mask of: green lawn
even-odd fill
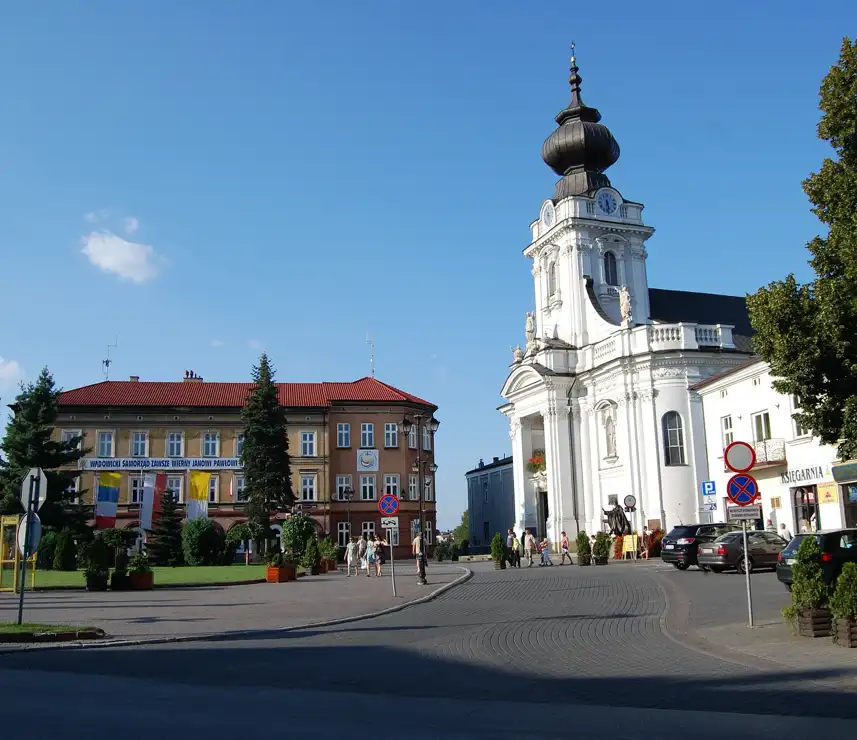
[[[64,632],[75,632],[81,629],[80,627],[65,625],[51,625],[27,623],[20,624],[0,622],[0,634],[35,633],[53,632],[57,633]]]
[[[266,568],[264,564],[247,565],[227,566],[169,567],[154,567],[154,581],[156,586],[161,585],[198,585],[253,580],[264,580]],[[38,570],[36,574],[36,589],[74,586],[84,587],[84,576],[82,571],[68,571]],[[29,572],[27,578],[27,588],[29,589],[31,581]]]

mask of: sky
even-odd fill
[[[658,230],[647,245],[650,286],[743,295],[792,271],[802,280],[810,279],[805,243],[819,230],[800,185],[830,151],[816,136],[818,87],[857,18],[854,0],[829,0],[821,13],[810,0],[700,3],[615,0],[608,4],[486,0],[288,2],[284,0],[69,2],[5,3],[0,35],[0,397],[8,404],[21,380],[32,380],[45,365],[64,389],[100,381],[109,344],[112,379],[179,380],[191,368],[207,380],[246,381],[262,349],[271,355],[280,381],[348,381],[370,374],[368,335],[372,335],[377,378],[438,404],[438,526],[454,527],[466,506],[465,471],[511,450],[506,420],[496,410],[515,344],[523,343],[525,313],[534,307],[532,276],[521,251],[556,178],[540,158],[541,144],[556,126],[553,117],[567,104],[569,43],[575,40],[585,102],[598,108],[623,150],[608,176],[625,198],[646,204],[644,220]]]

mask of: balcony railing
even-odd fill
[[[756,454],[756,466],[785,464],[786,460],[786,449],[785,440],[781,438],[777,438],[754,442],[753,444]]]

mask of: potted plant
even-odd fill
[[[835,589],[830,599],[830,611],[835,621],[833,632],[835,643],[848,648],[857,648],[857,564],[850,562],[845,564],[837,580]]]
[[[576,541],[578,557],[578,564],[582,566],[587,566],[591,564],[592,549],[591,547],[589,538],[584,531],[580,531],[576,537]]]
[[[128,574],[128,555],[123,551],[116,557],[116,565],[110,576],[110,589],[116,591],[127,590],[131,588],[130,582],[130,578]]]
[[[139,552],[133,555],[130,560],[128,570],[129,568],[130,585],[132,590],[151,590],[154,586],[154,576],[147,553]]]
[[[84,574],[87,591],[106,591],[108,586],[109,570],[109,564],[111,556],[111,551],[100,537],[96,537],[86,548],[84,557],[85,559]]]
[[[831,635],[831,621],[830,612],[827,607],[828,599],[828,589],[823,578],[820,560],[821,551],[815,536],[806,536],[800,544],[792,571],[791,605],[783,609],[783,615],[797,630],[798,635],[813,637],[824,637]]]
[[[592,548],[592,557],[596,565],[603,565],[608,563],[610,552],[610,536],[602,531],[597,533],[594,544]]]
[[[268,556],[266,575],[266,581],[269,583],[282,583],[296,580],[296,569],[295,565],[288,557],[278,550],[272,550]]]
[[[534,450],[532,457],[528,459],[526,464],[527,470],[531,473],[536,473],[546,471],[546,460],[544,450]]]
[[[316,538],[312,535],[307,541],[302,560],[302,564],[306,570],[311,575],[318,575],[320,571],[321,556]]]
[[[330,537],[326,537],[320,544],[320,553],[327,572],[336,572],[338,569],[338,561],[339,549],[337,545],[332,541]]]
[[[494,562],[494,566],[495,570],[505,569],[506,565],[505,558],[505,545],[501,535],[498,531],[493,537],[490,544],[490,548],[491,556]]]

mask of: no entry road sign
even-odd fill
[[[753,504],[758,494],[758,482],[751,476],[743,473],[732,476],[727,483],[727,496],[731,502],[739,506],[748,506]]]
[[[724,461],[727,467],[732,471],[736,473],[745,473],[751,470],[754,466],[756,462],[756,454],[754,448],[749,443],[742,441],[736,441],[729,444],[724,451]]]
[[[385,494],[379,499],[378,506],[379,510],[383,516],[393,516],[399,511],[399,501],[397,497],[391,494]]]

